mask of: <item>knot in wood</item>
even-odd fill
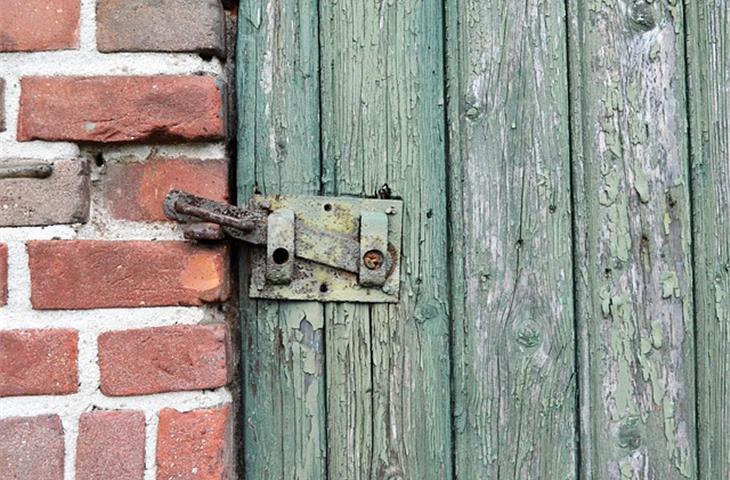
[[[644,32],[648,32],[656,27],[656,20],[653,6],[642,0],[635,1],[629,10],[629,20],[632,26],[638,30]]]

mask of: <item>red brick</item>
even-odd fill
[[[110,332],[100,335],[98,342],[98,352],[101,375],[101,391],[106,395],[115,396],[138,395],[174,391],[211,389],[223,386],[227,383],[226,329],[223,324],[215,325],[177,326]]]
[[[200,246],[180,241],[103,241],[79,240],[57,241],[29,241],[28,249],[31,277],[31,303],[35,309],[90,309],[94,308],[195,305],[226,300],[228,293],[228,265],[227,248],[223,246],[214,247]]]
[[[41,140],[109,143],[142,142],[209,141],[223,138],[222,94],[215,78],[210,76],[109,77],[27,77],[22,79],[18,131],[19,141]]]
[[[184,413],[169,409],[161,410],[157,442],[157,480],[224,480],[229,478],[230,464],[230,446],[228,440],[230,406],[214,409],[200,410]]]
[[[0,52],[41,51],[78,48],[78,38],[80,7],[80,0],[0,0]]]
[[[55,395],[76,393],[78,389],[77,358],[78,354],[78,333],[70,330],[9,330],[0,332],[0,397],[26,395],[39,395],[44,394]]]
[[[6,244],[0,244],[0,306],[3,306],[7,304],[8,286],[8,249]]]
[[[159,221],[166,220],[162,207],[164,199],[168,192],[174,189],[182,190],[221,201],[228,201],[228,169],[226,160],[198,160],[183,158],[162,158],[150,157],[143,163],[109,163],[103,186],[108,208],[115,218],[138,221]]]
[[[145,456],[145,418],[143,412],[125,411],[96,411],[81,415],[79,422],[79,434],[77,442],[76,465],[76,480],[143,480]]]
[[[64,460],[64,449],[63,428],[59,417],[55,415],[33,417],[0,419],[0,471],[3,479],[14,480],[63,480]]]
[[[164,0],[100,0],[97,4],[97,47],[101,52],[138,51],[194,52],[203,55],[222,55],[224,48],[224,15],[221,2],[215,1]]]

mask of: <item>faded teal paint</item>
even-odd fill
[[[728,217],[730,202],[730,138],[730,93],[727,88],[730,74],[730,4],[725,0],[687,3],[690,119],[690,133],[691,141],[695,280],[697,324],[698,420],[699,459],[702,478],[730,478],[730,393],[727,388],[730,377],[730,244],[730,221]]]
[[[571,242],[569,99],[567,79],[565,8],[563,0],[535,2],[451,0],[446,2],[447,14],[451,204],[453,303],[454,406],[456,478],[467,480],[480,478],[541,479],[576,479],[577,457]]]
[[[326,194],[371,196],[387,184],[395,197],[402,197],[405,205],[400,305],[365,307],[347,304],[326,307],[328,323],[327,368],[329,476],[334,479],[447,479],[451,477],[448,289],[445,135],[444,129],[442,7],[439,0],[400,0],[396,1],[320,0],[322,75],[323,184]]]
[[[405,202],[401,302],[391,306],[243,301],[244,447],[247,478],[416,479],[484,478],[715,479],[730,476],[726,383],[730,370],[730,224],[722,217],[730,201],[727,77],[730,73],[730,8],[724,1],[687,4],[678,1],[602,0],[509,0],[267,0],[240,5],[239,74],[239,199],[244,200],[251,192],[372,196],[385,184]],[[692,89],[687,113],[685,73]]]
[[[316,0],[244,0],[239,7],[238,78],[237,84],[239,125],[238,136],[239,202],[244,203],[253,192],[312,195],[319,192],[319,127],[318,42]],[[249,300],[242,282],[241,297],[244,409],[240,425],[243,430],[245,479],[324,479],[326,475],[326,438],[324,352],[324,308],[316,302],[281,302]]]

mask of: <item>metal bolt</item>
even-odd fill
[[[376,270],[382,267],[384,261],[384,257],[383,253],[377,250],[369,250],[363,257],[363,262],[366,267],[370,270]]]
[[[186,239],[202,241],[210,241],[221,240],[225,238],[225,234],[221,226],[213,223],[192,223],[183,225],[183,232]]]
[[[37,163],[10,165],[0,167],[0,179],[29,178],[41,179],[49,177],[53,172],[53,164],[41,162]]]
[[[385,211],[386,214],[389,215],[395,215],[396,213],[396,211],[394,207],[390,206]]]

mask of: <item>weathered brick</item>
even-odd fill
[[[0,0],[0,52],[41,51],[67,49],[78,47],[78,38],[80,7],[80,0]]]
[[[58,395],[76,393],[78,389],[77,359],[78,355],[78,334],[74,330],[12,330],[0,331],[0,397],[27,395]]]
[[[101,374],[101,391],[108,396],[138,395],[174,391],[211,389],[223,386],[227,383],[226,327],[220,323],[215,325],[176,326],[108,332],[100,335],[98,342],[99,362]]]
[[[79,422],[79,430],[76,455],[76,480],[144,480],[145,447],[145,418],[143,412],[129,411],[96,411],[81,415]]]
[[[226,300],[228,293],[228,279],[227,248],[199,246],[180,241],[134,241],[52,240],[28,242],[28,249],[31,277],[31,301],[34,309],[89,309],[93,308],[194,305]]]
[[[184,413],[171,409],[161,410],[157,442],[157,480],[225,480],[229,478],[231,450],[228,438],[230,407],[225,406],[221,408],[201,410]]]
[[[0,471],[3,479],[14,480],[63,480],[64,460],[64,444],[62,424],[60,418],[56,415],[0,419]]]
[[[228,163],[224,160],[198,160],[183,158],[167,158],[151,157],[142,163],[132,163],[120,162],[108,163],[107,173],[103,180],[104,193],[111,215],[116,218],[139,221],[159,221],[166,220],[163,210],[163,201],[168,192],[174,189],[182,190],[221,201],[228,201]]]
[[[0,132],[6,131],[5,116],[5,80],[0,77]]]
[[[0,226],[26,226],[77,223],[83,223],[88,220],[89,210],[89,171],[88,162],[84,159],[53,160],[53,172],[48,178],[11,178],[2,180],[2,189],[0,189]],[[20,160],[9,162],[3,161],[2,165],[21,165],[39,162],[31,160]]]
[[[3,306],[7,304],[8,296],[8,248],[6,244],[0,244],[0,306]]]
[[[110,143],[143,142],[208,141],[221,139],[224,133],[222,93],[215,78],[210,76],[178,76],[110,77],[27,77],[22,79],[18,131],[19,141],[41,140]]]
[[[101,52],[141,51],[196,52],[205,55],[215,55],[222,56],[224,51],[224,14],[220,0],[157,0],[153,2],[146,0],[100,0],[97,7],[97,47]]]

